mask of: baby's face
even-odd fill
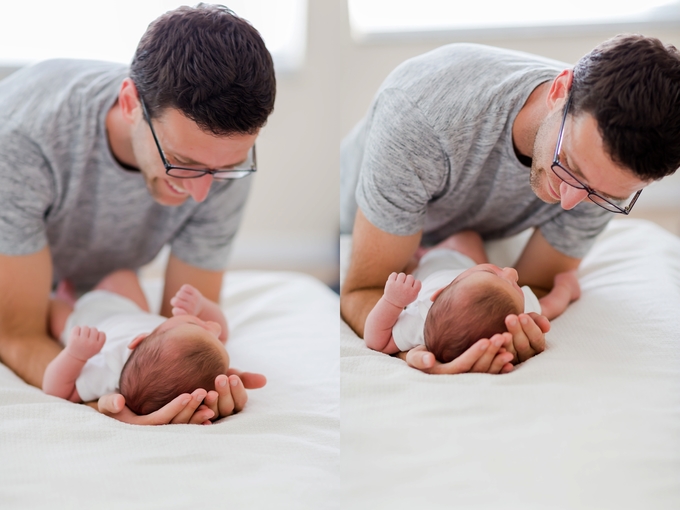
[[[187,338],[196,338],[200,341],[214,345],[224,360],[227,367],[229,367],[229,357],[224,345],[219,338],[221,331],[221,327],[218,323],[210,321],[204,321],[192,315],[179,315],[168,319],[157,328],[155,332],[169,332],[171,340],[181,340]]]
[[[459,286],[464,285],[473,285],[477,286],[484,285],[490,285],[496,288],[500,291],[508,293],[520,310],[524,311],[524,293],[517,283],[518,279],[518,274],[516,270],[510,267],[502,268],[492,264],[480,264],[463,272],[452,282]]]

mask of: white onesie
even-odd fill
[[[458,252],[447,249],[434,249],[424,255],[413,275],[422,282],[422,287],[416,300],[405,308],[401,313],[392,331],[395,343],[401,351],[407,351],[419,345],[424,345],[424,328],[426,316],[433,303],[430,298],[439,289],[447,286],[459,275],[466,270],[477,265],[472,259]],[[541,308],[538,299],[528,286],[523,286],[525,305],[524,313],[536,312],[541,314]]]
[[[101,351],[87,361],[76,381],[76,388],[81,399],[86,402],[96,400],[100,397],[118,390],[120,376],[123,367],[131,352],[127,345],[140,333],[150,333],[158,326],[167,320],[165,317],[143,311],[132,301],[117,294],[101,290],[97,290],[85,294],[76,302],[73,313],[69,316],[60,340],[66,346],[71,331],[74,326],[87,326],[94,327],[106,334],[106,341]]]

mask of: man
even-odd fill
[[[0,359],[26,381],[40,388],[44,369],[62,348],[46,334],[49,292],[57,282],[67,280],[83,291],[114,269],[135,269],[152,260],[166,242],[172,246],[166,270],[161,314],[171,315],[170,299],[182,284],[191,284],[212,301],[218,301],[227,257],[243,211],[255,165],[255,138],[274,108],[275,80],[272,59],[256,29],[224,7],[200,4],[195,8],[181,7],[154,20],[142,38],[130,66],[88,61],[49,61],[18,71],[0,84],[0,180]],[[233,373],[217,377],[217,392],[198,389],[191,396],[183,395],[153,415],[137,417],[126,408],[121,394],[101,398],[99,410],[132,423],[200,423],[241,410],[247,398],[244,387],[258,387],[264,384],[262,375]]]
[[[516,265],[522,283],[544,293],[551,288],[555,274],[575,268],[614,213],[629,213],[644,186],[674,172],[680,165],[680,55],[676,49],[652,38],[631,34],[606,41],[580,60],[574,68],[536,56],[476,45],[449,45],[401,64],[383,83],[367,115],[343,143],[341,167],[341,225],[345,233],[353,228],[353,253],[341,297],[341,315],[361,337],[366,316],[379,299],[390,272],[405,270],[419,245],[435,243],[459,231],[471,228],[487,239],[506,237],[535,226],[535,230]],[[542,316],[510,316],[505,320],[513,342],[500,336],[481,340],[448,365],[436,364],[433,356],[422,349],[410,351],[405,358],[412,366],[434,373],[485,372],[497,373],[511,371],[510,361],[523,361],[543,350],[548,323]]]

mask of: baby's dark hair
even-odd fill
[[[221,374],[225,374],[228,368],[217,347],[203,341],[169,342],[169,332],[153,332],[133,350],[122,370],[119,384],[121,394],[125,397],[126,405],[138,415],[146,415],[159,409],[183,393],[190,393],[199,388],[214,390],[215,378]]]
[[[424,332],[425,343],[429,351],[433,353],[438,361],[447,363],[459,356],[477,341],[483,338],[491,338],[494,334],[506,332],[505,319],[507,315],[522,313],[508,293],[499,290],[497,286],[479,284],[462,292],[455,281],[438,295],[429,311],[425,321]]]

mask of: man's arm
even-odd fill
[[[559,273],[575,270],[580,263],[580,259],[569,257],[563,254],[551,246],[537,227],[524,249],[516,265],[520,280],[520,285],[529,285],[539,297],[546,295],[553,287],[555,276]],[[520,361],[524,361],[543,351],[545,347],[545,334],[549,329],[549,323],[539,316],[522,314],[518,317],[510,316],[506,319],[506,325],[513,336],[513,345]]]
[[[43,375],[47,366],[61,351],[61,346],[47,335],[47,316],[52,277],[52,264],[49,249],[45,247],[37,253],[19,256],[0,255],[0,360],[26,382],[38,388],[42,387]]]
[[[553,289],[547,295],[539,300],[541,307],[541,313],[550,320],[555,318],[563,313],[571,302],[579,299],[581,293],[576,271],[567,271],[569,272],[560,273],[555,276]]]
[[[363,338],[366,318],[383,294],[384,285],[392,272],[403,272],[419,245],[422,233],[406,236],[398,236],[386,233],[371,224],[358,208],[353,232],[351,260],[346,277],[341,289],[340,305],[342,317],[357,334]]]
[[[520,280],[520,285],[529,285],[539,297],[546,294],[552,289],[555,276],[560,273],[577,269],[582,260],[567,256],[552,247],[537,228],[532,235],[524,249],[515,267],[518,272]]]

